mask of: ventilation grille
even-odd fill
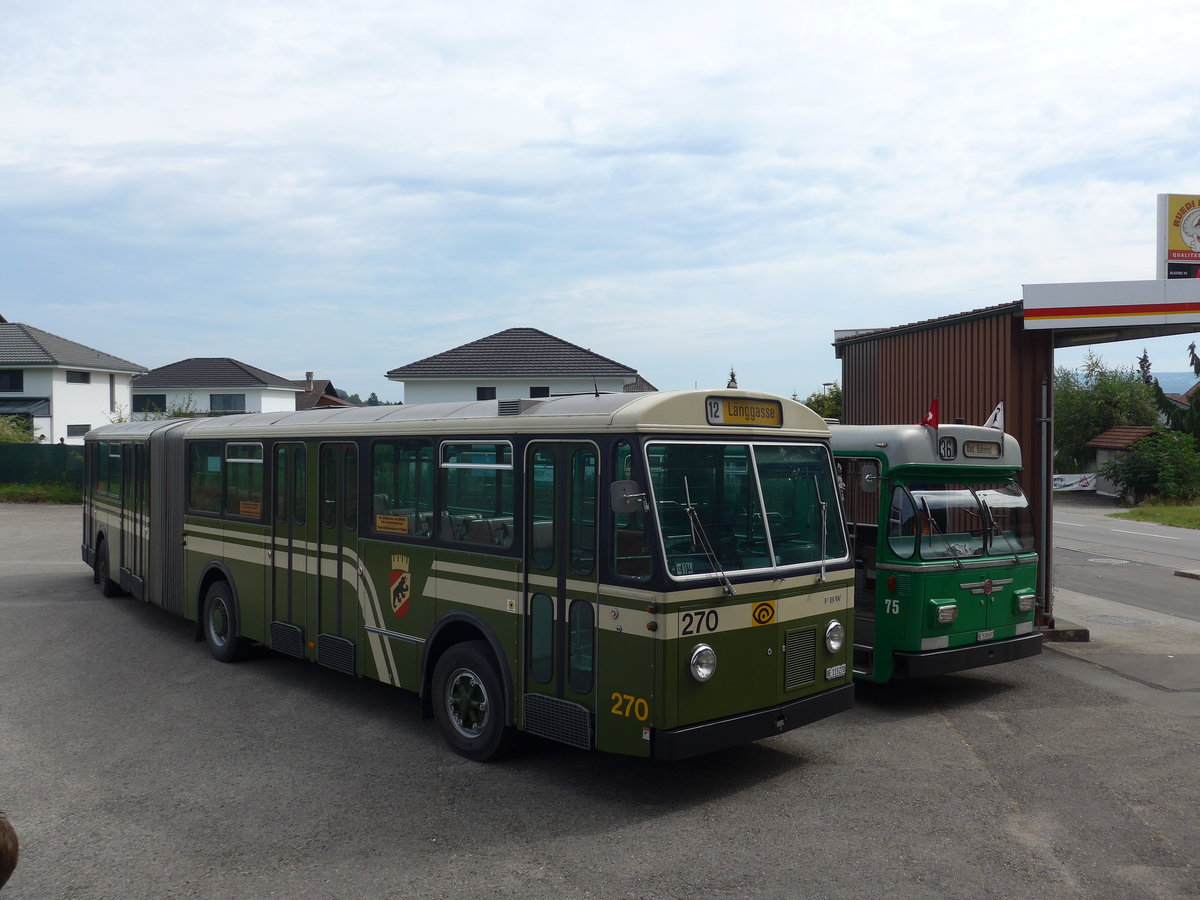
[[[530,733],[582,749],[593,749],[592,716],[589,710],[573,702],[538,694],[525,694],[523,698],[524,710],[524,730]]]
[[[304,642],[302,629],[295,625],[274,621],[270,626],[272,650],[298,658],[304,658]]]
[[[816,663],[816,629],[805,629],[786,632],[786,652],[785,690],[791,690],[814,682]]]
[[[317,663],[346,674],[355,674],[355,646],[352,642],[340,637],[320,633],[317,640]]]
[[[520,415],[539,405],[544,402],[544,398],[517,398],[515,399],[503,399],[498,401],[498,415],[503,416]]]
[[[911,577],[906,575],[896,575],[896,593],[898,596],[905,597],[911,596]]]

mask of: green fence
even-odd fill
[[[65,445],[12,444],[0,444],[0,484],[65,484],[83,487],[83,446]]]

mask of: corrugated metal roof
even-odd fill
[[[299,392],[304,389],[292,381],[230,358],[191,358],[156,368],[141,376],[134,378],[132,386],[135,391],[156,388],[184,388],[188,389],[209,388],[266,388],[281,389]]]
[[[834,347],[838,348],[846,344],[878,339],[882,337],[888,337],[916,330],[944,327],[948,325],[962,323],[978,318],[1003,315],[1019,315],[1024,307],[1021,300],[988,307],[915,322],[904,325],[879,328],[852,330],[840,337],[835,336]]]
[[[0,322],[0,366],[59,366],[85,370],[97,370],[136,373],[147,372],[145,367],[94,349],[22,323]]]
[[[389,371],[386,377],[396,380],[410,380],[477,376],[500,377],[543,376],[636,376],[636,370],[535,328],[512,328]]]

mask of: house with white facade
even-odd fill
[[[131,384],[134,377],[147,371],[145,367],[24,324],[8,322],[0,316],[0,415],[16,415],[29,421],[36,441],[48,443],[83,444],[83,436],[92,428],[107,424],[131,406]]]
[[[183,411],[200,415],[223,415],[253,412],[294,411],[297,407],[297,396],[306,389],[300,384],[231,358],[191,358],[153,369],[134,379],[132,387],[132,420],[140,420],[170,412]]]
[[[639,376],[635,369],[534,328],[512,328],[418,361],[387,371],[387,379],[404,383],[404,403],[409,404],[469,400],[533,398],[595,391],[606,392],[651,391],[656,389]]]

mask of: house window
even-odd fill
[[[70,425],[67,426],[67,437],[84,437],[91,429],[91,424],[86,424]]]
[[[116,391],[116,378],[115,374],[109,374],[109,412],[115,412],[117,408]]]
[[[534,386],[530,388],[529,397],[532,398],[545,398],[550,396],[550,388],[547,386]]]
[[[0,370],[0,392],[23,392],[23,370]]]
[[[163,413],[166,409],[166,395],[165,394],[154,394],[134,395],[132,399],[132,412],[137,413]]]
[[[210,394],[210,411],[215,414],[223,414],[242,413],[246,411],[246,394]]]
[[[90,372],[84,371],[76,371],[68,370],[66,373],[66,382],[69,384],[90,384]]]
[[[480,386],[476,388],[476,400],[491,400],[496,399],[496,389],[493,385],[488,387]]]

